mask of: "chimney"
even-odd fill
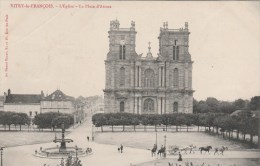
[[[9,88],[8,91],[8,97],[11,93],[11,90]]]

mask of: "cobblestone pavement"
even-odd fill
[[[75,141],[66,145],[69,146],[76,146],[84,148],[90,147],[94,150],[92,155],[80,158],[84,166],[106,166],[104,165],[113,166],[129,166],[131,162],[132,164],[141,163],[153,160],[157,160],[160,158],[154,157],[152,158],[149,150],[140,149],[125,147],[123,153],[119,153],[117,150],[118,146],[112,145],[99,144],[94,142],[87,142],[87,136],[91,136],[91,125],[90,121],[88,121],[74,129],[70,134],[65,137]],[[3,166],[42,166],[45,164],[51,166],[56,166],[60,163],[60,159],[53,159],[39,158],[32,155],[36,149],[39,150],[41,146],[44,148],[56,146],[58,144],[52,143],[44,143],[42,144],[28,145],[6,148],[3,153]],[[201,154],[197,151],[195,154],[191,154],[183,155],[183,158],[242,158],[259,158],[259,151],[244,150],[242,151],[227,151],[224,156],[219,155],[215,155]],[[177,158],[177,156],[172,155],[168,155],[167,158]]]

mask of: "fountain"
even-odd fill
[[[60,146],[59,151],[61,153],[67,153],[68,152],[66,148],[66,142],[71,143],[69,142],[73,142],[73,140],[71,139],[65,139],[65,134],[64,136],[65,131],[65,127],[63,122],[62,125],[62,138],[61,139],[57,139],[55,136],[55,140],[52,141],[56,143],[59,142],[60,142]]]
[[[34,156],[38,157],[49,158],[62,158],[70,156],[75,156],[76,158],[85,156],[91,154],[92,154],[92,149],[88,147],[88,148],[85,149],[77,147],[78,146],[72,147],[67,147],[66,144],[74,141],[71,139],[65,139],[65,127],[63,122],[62,125],[62,135],[61,139],[57,139],[55,135],[53,142],[58,143],[60,143],[60,146],[57,145],[56,147],[45,148],[45,149],[40,148],[40,151],[35,150],[35,152]]]

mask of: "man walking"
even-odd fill
[[[120,150],[122,154],[123,152],[123,145],[121,143]]]

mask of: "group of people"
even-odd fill
[[[118,148],[118,152],[124,153],[123,152],[123,145],[121,144]]]

